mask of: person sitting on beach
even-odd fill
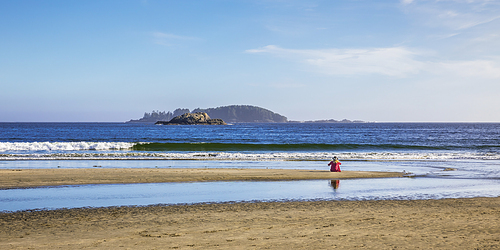
[[[336,156],[335,155],[332,159],[332,161],[327,165],[331,166],[330,169],[331,172],[341,172],[340,167],[341,164]]]

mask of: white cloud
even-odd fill
[[[272,45],[257,49],[247,50],[248,53],[266,53],[288,58],[311,66],[318,71],[324,74],[333,75],[377,74],[398,77],[402,77],[419,72],[423,66],[421,62],[413,59],[416,53],[407,49],[402,47],[386,48],[358,49],[332,49],[310,50],[285,49]]]
[[[437,75],[490,78],[500,78],[500,58],[493,58],[489,60],[482,60],[442,61],[429,59],[425,60],[421,58],[428,57],[429,53],[425,53],[403,47],[381,48],[357,49],[287,49],[272,45],[256,49],[247,50],[246,53],[255,53],[268,54],[294,61],[307,66],[317,72],[329,75],[343,75],[345,76],[374,74],[395,77],[406,77],[413,76],[420,73],[429,73]]]

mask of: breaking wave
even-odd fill
[[[32,151],[71,151],[94,150],[124,150],[161,152],[180,151],[209,152],[217,151],[220,152],[288,152],[293,151],[297,152],[306,151],[375,151],[373,152],[385,151],[389,152],[396,151],[473,151],[477,150],[497,152],[500,147],[499,145],[461,146],[435,146],[415,145],[393,144],[313,144],[309,143],[287,144],[230,143],[168,143],[146,142],[93,142],[82,141],[78,142],[0,142],[0,152],[13,151]]]
[[[114,150],[129,149],[133,147],[135,143],[123,142],[0,142],[0,152],[11,151],[68,151],[91,150]]]
[[[276,160],[287,161],[328,160],[334,155],[344,160],[446,160],[467,159],[490,160],[500,160],[500,153],[495,146],[485,148],[484,144],[477,148],[464,148],[448,146],[444,147],[437,147],[406,145],[342,144],[266,144],[222,143],[157,143],[135,142],[0,142],[0,160],[33,160],[56,159],[68,160],[75,159],[142,159],[219,160],[236,160],[263,161]]]

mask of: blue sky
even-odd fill
[[[206,108],[236,104],[261,106],[286,116],[291,120],[345,119],[372,121],[500,122],[500,1],[462,0],[345,1],[245,0],[161,1],[154,0],[114,1],[47,1],[3,0],[0,4],[0,122],[70,122],[85,121],[108,122],[135,119],[152,110],[171,111],[177,108]]]

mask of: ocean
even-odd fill
[[[327,163],[334,156],[340,158],[342,170],[390,171],[409,172],[413,178],[369,180],[343,180],[339,188],[333,188],[330,181],[267,182],[244,182],[112,185],[89,185],[32,189],[0,190],[1,211],[89,206],[168,204],[207,202],[336,199],[423,199],[477,197],[495,197],[500,195],[500,123],[251,123],[232,124],[225,126],[169,126],[127,123],[0,123],[0,168],[7,169],[38,168],[85,168],[98,166],[108,168],[245,168],[328,169]],[[131,190],[152,190],[151,185],[155,186],[154,190],[183,190],[178,192],[141,193],[140,197],[149,196],[151,200],[134,201]],[[50,200],[65,199],[59,194],[62,190],[72,197],[65,201],[58,200],[56,205],[51,205]],[[200,185],[206,190],[220,190],[200,197]],[[39,199],[41,192],[51,198]],[[75,204],[87,197],[89,202]],[[277,192],[284,185],[288,186],[281,193]],[[116,198],[121,202],[110,202]]]
[[[344,160],[500,160],[500,124],[494,123],[336,123],[325,124],[303,123],[273,124],[237,124],[226,126],[167,126],[144,124],[112,123],[0,123],[0,160],[83,159],[135,159],[236,160],[327,160],[335,155]]]

